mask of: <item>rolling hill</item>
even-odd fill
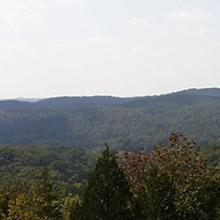
[[[110,144],[114,147],[123,148],[139,148],[143,147],[149,149],[155,144],[164,142],[171,132],[180,132],[189,137],[195,139],[202,144],[213,144],[220,143],[220,89],[216,88],[208,89],[191,89],[165,95],[128,98],[122,98],[107,96],[81,97],[62,97],[46,99],[33,102],[29,102],[17,100],[0,101],[0,144],[34,144],[69,145],[78,148],[91,148],[99,146],[106,142]]]

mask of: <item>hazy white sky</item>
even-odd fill
[[[0,98],[23,97],[41,97],[71,95],[106,95],[129,96],[156,94],[193,87],[220,87],[220,0],[104,0],[0,0]]]

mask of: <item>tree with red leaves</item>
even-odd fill
[[[125,153],[123,160],[123,168],[128,177],[135,195],[135,207],[136,219],[164,220],[168,220],[172,219],[177,220],[183,220],[206,219],[212,220],[217,219],[217,208],[220,203],[220,190],[219,177],[215,171],[207,165],[207,161],[205,157],[201,152],[199,147],[194,141],[188,140],[180,134],[171,134],[167,147],[155,147],[150,155],[144,152],[132,153]]]

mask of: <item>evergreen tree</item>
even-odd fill
[[[130,208],[131,194],[129,184],[124,173],[122,169],[118,166],[116,156],[114,153],[110,152],[109,148],[106,144],[106,149],[102,152],[102,156],[98,160],[96,164],[95,170],[90,174],[87,187],[84,196],[82,210],[83,208],[84,218],[87,220],[126,220],[130,219]]]

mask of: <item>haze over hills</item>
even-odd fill
[[[165,95],[127,98],[123,98],[107,96],[81,97],[62,97],[31,101],[25,100],[26,101],[10,100],[0,102],[0,144],[65,144],[80,148],[90,148],[99,146],[106,142],[110,143],[113,147],[124,148],[137,148],[144,147],[150,149],[154,144],[163,143],[171,132],[180,132],[189,137],[195,139],[202,144],[214,144],[220,142],[220,89],[216,88],[208,89],[191,89]]]

